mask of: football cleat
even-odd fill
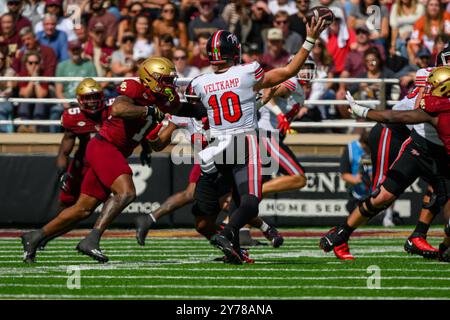
[[[283,244],[284,240],[284,239],[275,227],[271,226],[270,225],[268,229],[265,233],[264,231],[263,233],[267,240],[269,240],[274,248],[278,248],[279,247]]]
[[[37,249],[42,239],[42,233],[38,231],[30,231],[21,235],[21,239],[23,247],[24,252],[23,257],[23,262],[26,263],[34,263]]]
[[[416,254],[428,259],[434,259],[438,258],[439,250],[431,246],[426,240],[426,236],[421,234],[415,233],[409,237],[406,241],[404,247],[405,251],[411,254]]]
[[[39,251],[44,251],[46,246],[51,239],[52,238],[45,238],[39,243],[38,248]]]
[[[243,262],[240,255],[233,247],[232,243],[224,236],[220,234],[216,234],[211,237],[210,243],[217,248],[221,250],[224,254],[226,258],[228,263],[233,264],[241,265]]]
[[[355,258],[350,252],[349,248],[348,243],[344,243],[342,244],[334,247],[333,250],[336,257],[341,260],[355,260]]]
[[[320,240],[319,247],[325,252],[330,252],[333,248],[341,245],[342,244],[347,242],[348,238],[345,234],[344,231],[343,227],[334,227],[325,234]]]
[[[89,241],[89,240],[85,238],[79,242],[76,248],[78,252],[91,257],[95,260],[101,263],[105,263],[109,261],[108,257],[104,255],[99,247],[99,245]]]
[[[257,240],[252,238],[251,235],[250,230],[246,229],[241,229],[239,233],[239,236],[240,246],[247,247],[263,245],[265,244]]]
[[[147,215],[141,215],[137,217],[135,221],[136,225],[136,238],[139,245],[144,246],[145,244],[145,240],[147,236],[149,230],[155,223],[151,216],[146,214]]]
[[[442,242],[439,246],[439,260],[443,262],[450,262],[450,247],[448,247],[443,243]]]

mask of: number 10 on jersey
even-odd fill
[[[211,95],[208,101],[209,106],[213,109],[214,119],[214,124],[218,126],[222,124],[222,118],[230,123],[238,122],[242,116],[242,112],[241,107],[239,96],[235,93],[231,91],[227,91],[222,94],[218,100],[217,95]]]

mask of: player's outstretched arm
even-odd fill
[[[65,130],[63,137],[61,141],[56,161],[57,167],[59,172],[64,172],[67,168],[69,161],[69,157],[74,147],[76,138],[75,134],[71,131]]]
[[[268,72],[263,76],[262,80],[258,82],[255,86],[255,90],[258,91],[264,88],[269,88],[277,85],[296,75],[302,67],[314,45],[316,40],[324,29],[326,28],[326,22],[324,18],[320,17],[316,23],[314,16],[311,21],[310,25],[307,24],[307,38],[304,43],[303,46],[297,53],[289,64],[283,67],[273,69]]]
[[[347,90],[346,98],[350,106],[349,111],[354,116],[363,118],[378,122],[385,123],[393,123],[414,124],[426,122],[430,122],[433,123],[433,117],[428,114],[421,109],[409,110],[405,111],[393,110],[371,110],[370,108],[362,106],[356,103],[350,93]]]
[[[135,105],[132,99],[128,97],[124,96],[118,96],[115,100],[111,107],[111,116],[127,119],[135,119],[145,117],[149,114],[155,113],[156,108],[151,107],[147,106],[143,106]]]
[[[165,128],[155,137],[154,138],[150,137],[149,141],[151,146],[154,151],[160,151],[170,144],[172,135],[173,133],[177,128],[177,126],[173,123],[169,121],[168,126]]]

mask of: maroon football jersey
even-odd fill
[[[99,132],[102,123],[107,117],[109,113],[109,109],[108,107],[97,113],[92,115],[85,113],[78,107],[72,107],[64,110],[61,122],[64,129],[72,132],[77,136],[91,133],[95,133]]]
[[[128,157],[156,124],[151,115],[150,115],[145,118],[133,119],[127,119],[111,116],[105,121],[100,131],[100,135],[113,144],[120,150],[125,157]],[[139,82],[131,79],[126,79],[117,88],[119,94],[129,97],[138,105],[149,106],[155,105],[162,108],[166,108],[173,103],[169,102],[166,97],[162,95],[158,95],[158,97]]]
[[[445,98],[433,96],[426,96],[420,105],[422,109],[428,113],[433,116],[438,117],[438,123],[436,128],[440,139],[441,139],[445,146],[448,155],[450,156],[450,98]]]

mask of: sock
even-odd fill
[[[348,241],[348,239],[352,233],[356,228],[350,227],[346,222],[342,227],[344,231],[345,235],[347,239]]]
[[[95,242],[95,243],[99,244],[100,240],[100,238],[102,234],[99,229],[93,229],[86,238],[87,239],[88,239]]]
[[[261,227],[260,225],[260,229],[262,232],[266,232],[269,228],[269,225],[264,221],[263,220]]]
[[[423,222],[419,221],[418,222],[415,228],[413,233],[418,233],[422,235],[426,235],[429,229],[430,225],[427,224]]]

